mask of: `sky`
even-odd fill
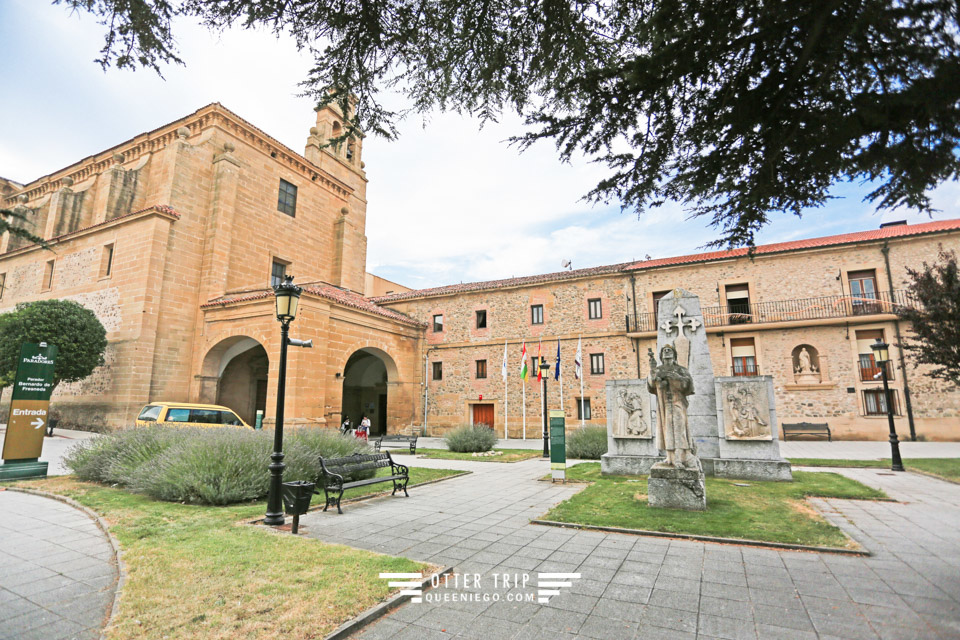
[[[604,167],[582,160],[561,164],[551,143],[544,142],[522,153],[504,140],[523,131],[520,119],[509,115],[492,125],[455,114],[436,113],[403,121],[397,141],[368,136],[364,141],[363,156],[369,181],[367,197],[368,271],[412,288],[557,272],[566,259],[578,268],[698,252],[718,235],[703,219],[692,218],[675,202],[637,215],[616,205],[591,205],[581,198],[606,174]],[[297,51],[292,39],[265,32],[234,29],[217,35],[186,21],[177,22],[174,31],[185,66],[165,66],[162,78],[152,71],[103,70],[94,62],[103,44],[103,28],[92,18],[42,0],[0,0],[0,78],[5,96],[0,102],[0,176],[26,183],[213,103],[219,102],[299,153],[316,118],[311,100],[298,96],[297,83],[307,76],[311,58]],[[756,237],[759,244],[875,228],[887,220],[927,221],[929,216],[902,209],[881,214],[862,200],[869,188],[846,182],[833,190],[838,199],[799,218],[780,214]],[[960,185],[949,182],[932,193],[938,219],[958,217]]]

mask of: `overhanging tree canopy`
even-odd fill
[[[108,29],[100,64],[160,69],[164,63],[179,62],[171,24],[176,15],[193,16],[213,28],[264,26],[294,35],[298,46],[312,50],[316,64],[302,86],[322,104],[335,101],[346,108],[348,94],[357,95],[354,127],[393,137],[398,116],[379,101],[383,90],[397,87],[409,97],[411,110],[451,109],[492,119],[508,108],[525,116],[531,130],[516,139],[523,146],[544,138],[554,141],[563,160],[582,153],[607,164],[612,171],[588,196],[640,210],[672,199],[687,204],[695,214],[707,216],[723,233],[717,243],[748,244],[773,212],[795,213],[827,202],[831,185],[848,178],[869,181],[874,190],[867,196],[882,208],[908,207],[930,211],[929,189],[958,175],[960,131],[960,50],[957,3],[953,0],[799,0],[788,2],[673,0],[600,1],[442,0],[273,0],[55,0],[99,16]]]

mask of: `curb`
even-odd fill
[[[122,558],[122,553],[118,543],[110,532],[107,524],[96,512],[68,497],[35,489],[16,487],[5,487],[5,490],[19,492],[55,500],[68,505],[82,512],[93,520],[104,534],[114,553],[117,570],[117,579],[113,601],[108,609],[103,627],[100,632],[100,639],[105,640],[107,627],[111,624],[120,607],[120,599],[126,580],[126,568]]]
[[[376,493],[342,500],[340,504],[344,505],[393,496],[386,491]],[[455,474],[418,483],[407,487],[408,489],[418,487],[425,486],[461,477],[472,474],[472,471],[463,471]],[[264,517],[259,517],[253,520],[241,521],[245,524],[255,525],[262,524]],[[314,505],[308,509],[307,513],[322,512],[323,508],[318,505]]]
[[[589,525],[534,519],[530,523],[547,526],[628,534],[641,536],[690,540],[713,543],[772,548],[785,550],[806,551],[863,557],[869,557],[874,555],[867,550],[857,550],[774,542],[697,535],[615,527],[609,526]]]
[[[363,612],[351,620],[343,624],[325,637],[324,640],[341,640],[350,636],[410,600],[412,596],[399,593],[387,600]],[[453,572],[453,566],[448,566],[425,578],[421,582],[421,589],[425,590],[430,586],[434,578],[438,578]]]

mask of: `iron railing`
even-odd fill
[[[917,307],[919,302],[906,290],[895,290],[891,292],[879,292],[871,296],[838,295],[753,303],[736,302],[723,306],[704,307],[702,311],[705,325],[709,327],[754,323],[766,323],[852,317],[876,314],[891,314],[904,307]],[[628,332],[654,331],[658,328],[654,313],[627,314],[626,323]]]

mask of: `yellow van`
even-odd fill
[[[136,426],[141,427],[157,424],[168,426],[189,427],[210,427],[233,426],[250,427],[229,408],[216,405],[165,402],[157,402],[146,405],[139,414],[136,421]]]

